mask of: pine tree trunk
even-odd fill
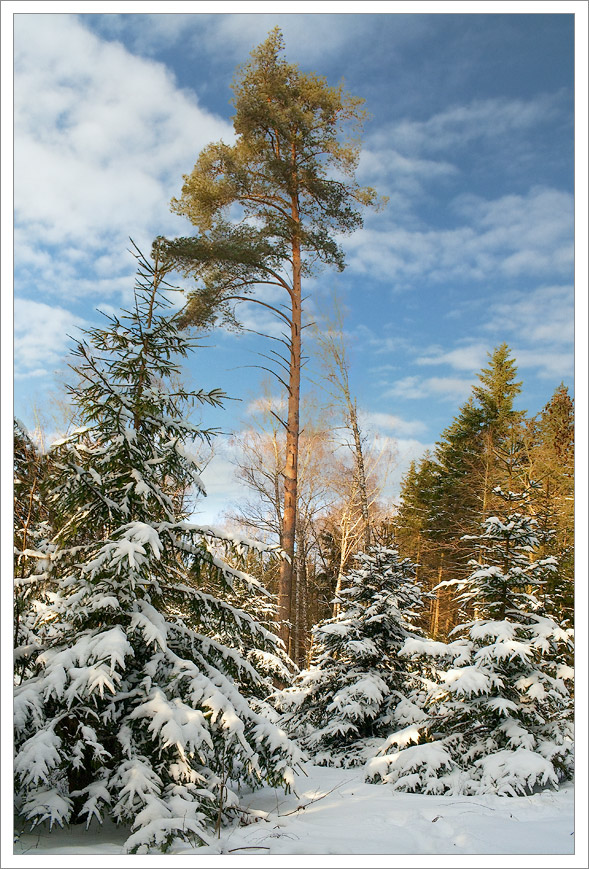
[[[279,634],[288,650],[291,625],[291,602],[294,571],[295,538],[296,530],[298,459],[300,412],[301,340],[302,311],[301,296],[301,258],[300,241],[296,233],[292,243],[293,278],[291,304],[291,326],[289,387],[286,438],[286,457],[284,473],[284,505],[281,547],[288,557],[281,562],[279,585],[278,620]],[[294,221],[298,224],[298,205],[293,198],[292,215]]]

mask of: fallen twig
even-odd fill
[[[243,850],[251,850],[256,849],[269,850],[271,849],[267,846],[244,846],[236,848],[230,849],[229,849],[228,853],[232,853],[236,851]]]
[[[347,784],[354,780],[352,778],[346,782],[339,784],[335,786],[324,794],[311,800],[307,803],[299,806],[295,809],[278,816],[283,817],[297,813],[298,811],[306,809],[310,805],[325,798],[339,788]]]

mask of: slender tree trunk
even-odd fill
[[[284,475],[284,505],[281,547],[288,557],[281,562],[279,585],[278,620],[280,635],[288,650],[291,625],[291,602],[294,571],[295,538],[296,530],[298,460],[300,411],[301,345],[302,309],[301,292],[301,257],[300,240],[296,232],[293,237],[292,254],[293,278],[291,304],[291,319],[290,364],[287,427],[286,432],[286,457]],[[297,201],[293,196],[292,215],[295,224],[299,223]]]
[[[371,535],[365,467],[361,440],[357,416],[357,410],[356,401],[352,401],[348,391],[346,398],[348,403],[350,422],[354,440],[357,477],[363,526],[364,546],[366,552],[371,544]]]
[[[441,599],[443,593],[441,589],[436,590],[436,596],[433,602],[433,608],[430,631],[431,635],[435,640],[439,632],[440,612]],[[443,571],[443,553],[440,558],[440,562],[438,570],[438,584],[442,581]]]
[[[304,667],[304,663],[306,644],[306,589],[307,585],[306,566],[306,557],[303,531],[297,527],[296,585],[294,597],[294,642],[291,657],[299,667]]]
[[[161,265],[159,259],[159,245],[155,250],[155,257],[153,271],[153,286],[150,299],[146,328],[150,329],[152,325],[154,305],[159,286],[163,277]],[[140,423],[138,410],[141,401],[146,371],[146,364],[144,356],[142,356],[141,366],[140,371],[135,399],[134,424],[134,430],[138,431]]]
[[[307,651],[309,632],[308,609],[308,584],[307,563],[306,558],[303,562],[303,567],[301,577],[299,622],[301,633],[301,639],[299,659],[298,664],[301,669],[305,667],[307,662]]]

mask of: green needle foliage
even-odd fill
[[[19,813],[34,824],[102,821],[106,816],[131,828],[126,850],[144,853],[152,848],[167,850],[177,837],[203,844],[232,812],[240,784],[289,786],[297,754],[284,735],[261,714],[257,701],[270,692],[270,681],[255,662],[280,661],[280,642],[239,601],[270,597],[261,584],[223,559],[223,547],[245,552],[256,544],[187,521],[184,495],[189,484],[201,489],[194,443],[212,436],[188,420],[193,403],[220,404],[220,392],[189,392],[177,385],[178,364],[192,346],[174,317],[168,316],[166,270],[157,259],[153,265],[139,256],[139,278],[133,310],[109,318],[106,328],[89,330],[73,352],[79,383],[70,390],[84,425],[53,446],[48,498],[55,527],[50,575],[52,593],[33,626],[40,638],[15,694],[16,802]]]
[[[446,662],[421,704],[430,718],[392,734],[368,767],[370,777],[392,783],[396,789],[432,793],[497,793],[507,795],[530,793],[534,788],[557,787],[559,782],[573,777],[572,685],[573,671],[568,661],[573,648],[572,632],[560,626],[551,615],[554,609],[542,588],[558,566],[554,557],[538,558],[539,541],[537,523],[517,510],[530,497],[496,489],[493,495],[504,503],[504,513],[486,518],[480,535],[470,538],[480,556],[470,562],[471,573],[467,578],[451,581],[467,614],[474,608],[475,617],[453,631],[459,638],[447,644],[410,638],[400,652],[416,661],[441,660]]]
[[[329,86],[323,77],[303,72],[280,56],[285,44],[277,27],[251,55],[251,60],[238,71],[234,87],[235,122],[236,144],[213,143],[202,151],[192,172],[185,177],[180,198],[172,201],[172,210],[188,218],[198,230],[198,235],[165,242],[164,252],[178,267],[200,279],[203,285],[191,294],[184,316],[187,321],[201,325],[221,315],[233,321],[234,302],[244,293],[252,293],[257,285],[268,283],[297,293],[293,248],[297,246],[302,256],[301,273],[310,274],[317,261],[343,270],[345,255],[333,236],[348,233],[363,225],[359,207],[378,204],[375,190],[358,186],[354,176],[360,152],[359,136],[366,114],[362,107],[364,100],[344,92],[343,85]]]

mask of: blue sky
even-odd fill
[[[390,198],[385,212],[368,215],[363,229],[344,241],[348,266],[343,274],[326,271],[307,285],[310,318],[327,309],[334,290],[345,304],[353,386],[367,430],[396,440],[398,448],[397,484],[409,460],[433,445],[465,399],[488,352],[505,340],[513,350],[525,386],[519,406],[538,413],[562,380],[573,391],[574,349],[574,18],[573,14],[245,14],[16,14],[14,34],[15,232],[15,413],[33,427],[36,411],[50,430],[58,424],[57,406],[70,334],[100,320],[96,307],[108,312],[127,304],[133,289],[133,258],[127,253],[129,235],[147,251],[155,234],[188,235],[190,224],[169,212],[169,203],[207,142],[232,139],[230,85],[235,68],[277,23],[284,31],[287,58],[336,82],[344,77],[349,91],[365,98],[372,118],[366,127],[358,178]],[[216,332],[197,353],[186,375],[196,387],[220,387],[241,401],[228,403],[226,411],[206,414],[205,423],[236,433],[247,424],[248,407],[259,391],[255,338]],[[212,521],[237,493],[225,438],[204,477],[211,492],[202,517]]]

